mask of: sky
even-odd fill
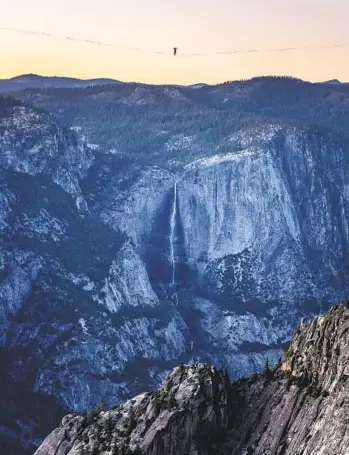
[[[290,75],[312,81],[319,81],[337,78],[343,81],[349,81],[349,0],[58,0],[1,0],[0,34],[0,79],[26,73],[79,77],[80,78],[108,77],[126,81],[136,81],[155,84],[164,83],[188,84],[201,82],[214,83],[263,75]],[[116,47],[101,46],[40,35],[26,35],[2,28],[12,28],[42,32],[110,43]],[[214,53],[253,48],[261,52],[220,55]],[[308,48],[285,52],[270,50],[285,47]],[[319,46],[329,46],[347,43],[347,47],[319,49]],[[179,47],[177,58],[171,55],[173,46]],[[140,47],[143,51],[128,51],[127,47]],[[184,55],[192,53],[197,54],[205,53],[210,55]],[[166,53],[159,54],[143,50]]]

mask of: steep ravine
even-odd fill
[[[345,455],[349,453],[349,427],[348,422],[349,396],[349,302],[331,309],[325,316],[299,326],[288,349],[276,367],[231,384],[226,373],[204,364],[176,367],[158,391],[142,394],[127,402],[106,412],[97,409],[83,415],[69,415],[64,418],[61,425],[46,438],[35,455],[117,455],[121,454],[170,455]]]

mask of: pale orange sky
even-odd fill
[[[0,30],[0,79],[24,73],[35,73],[49,75],[62,75],[85,78],[98,77],[110,77],[127,81],[133,80],[150,83],[187,83],[202,82],[213,83],[268,74],[291,75],[312,81],[336,78],[349,82],[349,0],[148,0],[36,0],[1,0],[0,26],[39,31],[172,53],[172,46],[179,46],[178,57],[131,51],[33,35],[22,35],[9,31]],[[212,53],[248,48],[313,47],[333,44],[348,44],[348,47],[322,50],[300,50],[289,52],[266,52],[243,54],[186,57],[180,54],[207,52]]]

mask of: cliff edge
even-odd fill
[[[230,455],[349,455],[349,302],[330,308],[328,313],[298,327],[289,347],[275,368],[270,369],[267,362],[263,372],[231,384],[226,372],[204,364],[176,367],[158,391],[142,394],[105,413],[99,409],[83,414],[68,415],[62,420],[62,424],[48,436],[34,455],[141,455],[211,455],[215,454]]]

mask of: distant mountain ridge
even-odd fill
[[[35,74],[24,74],[8,79],[0,79],[0,93],[5,93],[14,92],[26,89],[55,88],[82,88],[90,86],[117,84],[122,82],[114,79],[103,78],[87,79],[82,79],[70,77],[52,76],[43,76]]]
[[[28,73],[5,79],[0,79],[0,94],[17,92],[28,89],[62,88],[82,88],[107,85],[120,84],[128,84],[128,82],[110,78],[100,78],[84,79],[65,76],[45,76],[32,73]],[[161,85],[166,85],[177,87],[186,87],[196,89],[218,85],[218,86],[228,84],[242,82],[238,80],[230,80],[222,83],[212,84],[208,84],[203,82],[184,85],[179,84],[175,85],[167,84],[158,84]],[[329,85],[347,85],[348,83],[336,79],[332,79],[321,82],[315,82],[312,84]],[[272,76],[263,76],[249,79],[244,79],[243,82],[273,79],[279,79],[278,77]],[[306,81],[295,78],[289,78],[301,82],[306,84]],[[139,82],[140,85],[149,85]],[[289,79],[286,75],[284,78]]]

